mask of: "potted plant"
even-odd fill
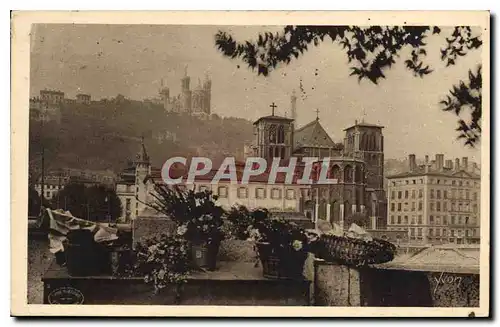
[[[241,237],[246,237],[255,242],[255,246],[256,252],[262,264],[263,270],[263,275],[268,278],[301,279],[305,262],[312,238],[311,239],[304,229],[292,222],[281,219],[273,218],[268,210],[264,209],[259,209],[252,211],[240,206],[239,208],[235,208],[228,214],[228,219],[234,223],[235,234]]]
[[[175,295],[177,302],[180,296],[179,289],[181,284],[185,283],[189,274],[189,248],[188,243],[184,238],[162,234],[160,237],[149,239],[142,243],[137,243],[133,255],[133,265],[131,268],[131,274],[137,276],[142,276],[145,282],[153,284],[155,294],[169,285],[174,285],[176,290]]]
[[[177,187],[170,187],[166,185],[156,185],[154,194],[153,195],[156,200],[152,206],[157,210],[169,216],[176,224],[177,228],[176,232],[178,236],[190,242],[191,256],[191,263],[198,268],[206,268],[212,271],[216,266],[216,259],[220,244],[224,236],[223,229],[223,218],[224,210],[215,203],[217,196],[213,195],[211,191],[195,192],[191,190],[185,191]]]

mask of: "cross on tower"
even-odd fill
[[[316,120],[319,120],[319,109],[316,109],[316,112],[317,116]]]
[[[277,107],[274,102],[269,106],[272,108],[272,116],[274,116],[275,108]]]

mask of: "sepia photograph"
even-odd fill
[[[490,156],[489,103],[489,11],[467,12],[239,12],[75,13],[14,12],[12,16],[13,71],[12,142],[12,284],[12,314],[17,315],[141,315],[149,307],[159,316],[179,315],[328,316],[435,316],[484,317],[489,315]],[[235,307],[234,313],[216,306]]]

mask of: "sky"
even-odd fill
[[[290,115],[290,97],[293,91],[297,91],[297,127],[303,126],[315,118],[318,109],[320,121],[335,142],[343,141],[343,131],[357,120],[384,126],[385,157],[402,159],[413,153],[420,159],[427,154],[432,157],[437,153],[445,154],[445,159],[468,156],[472,161],[480,162],[480,150],[465,148],[461,141],[456,139],[457,118],[453,114],[440,111],[439,102],[459,80],[467,78],[468,70],[477,66],[481,61],[481,51],[470,52],[466,57],[460,58],[456,66],[446,68],[440,59],[440,48],[445,46],[445,35],[449,35],[453,29],[442,27],[442,35],[429,37],[425,62],[435,70],[423,79],[416,77],[404,67],[404,56],[386,74],[387,78],[376,85],[367,80],[359,82],[357,78],[349,75],[350,71],[346,56],[338,45],[327,41],[313,48],[288,65],[281,65],[267,77],[259,76],[239,60],[226,58],[215,47],[214,36],[220,30],[229,32],[238,40],[254,39],[261,31],[278,31],[283,28],[276,26],[114,25],[45,25],[34,25],[32,29],[30,95],[36,97],[41,89],[57,89],[65,92],[67,97],[74,98],[77,93],[90,93],[93,99],[110,98],[120,94],[132,99],[157,98],[162,78],[173,96],[180,92],[180,80],[187,64],[193,90],[207,73],[212,80],[212,112],[222,116],[240,117],[252,120],[271,113],[270,103],[276,103],[276,115]]]

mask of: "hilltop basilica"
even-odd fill
[[[164,83],[163,78],[161,82],[161,87],[159,91],[161,101],[166,112],[184,113],[196,115],[210,115],[211,111],[211,81],[206,74],[203,84],[199,78],[197,87],[193,90],[190,89],[190,76],[188,76],[187,67],[186,65],[183,78],[181,80],[181,93],[175,96],[170,96],[170,90]]]

